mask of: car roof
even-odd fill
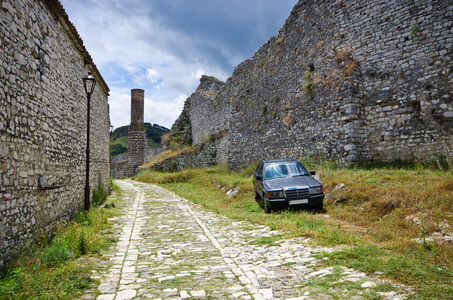
[[[278,159],[274,159],[264,160],[262,161],[266,164],[274,163],[287,162],[299,162],[299,160],[292,158],[280,158]]]

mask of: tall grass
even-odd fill
[[[100,171],[98,171],[98,183],[97,188],[93,189],[92,201],[94,205],[98,206],[102,204],[104,202],[108,195],[108,188],[104,185]]]
[[[51,236],[43,235],[41,242],[32,249],[24,249],[18,259],[10,265],[6,272],[0,275],[0,299],[73,299],[89,288],[94,287],[97,283],[91,276],[91,271],[94,266],[90,265],[88,257],[96,256],[111,245],[116,240],[108,234],[111,224],[108,218],[119,213],[118,209],[108,209],[96,207],[92,207],[89,213],[81,211],[72,222],[64,222],[59,224]]]
[[[453,199],[453,183],[451,172],[439,170],[435,164],[426,165],[414,162],[403,162],[357,166],[350,168],[336,168],[330,163],[309,161],[309,168],[316,171],[325,187],[326,197],[324,211],[298,210],[285,210],[266,215],[254,199],[251,175],[254,167],[248,167],[236,172],[224,167],[190,170],[172,173],[144,171],[136,175],[136,180],[155,183],[174,191],[181,196],[198,204],[213,212],[227,216],[235,220],[246,220],[255,224],[262,224],[284,232],[284,236],[302,236],[312,238],[312,243],[325,246],[343,246],[341,250],[328,255],[330,259],[323,262],[334,265],[339,264],[355,268],[370,273],[379,271],[383,276],[415,287],[417,291],[415,295],[428,299],[448,299],[453,293],[453,243],[439,238],[445,234],[453,234]],[[230,199],[224,192],[239,186],[239,192]]]

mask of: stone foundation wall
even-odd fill
[[[90,70],[99,82],[91,100],[91,137],[90,184],[92,189],[97,187],[99,173],[106,187],[109,183],[109,141],[108,88],[92,61],[75,29],[58,1],[19,0],[0,2],[0,182],[0,269],[5,267],[10,260],[25,243],[30,243],[43,232],[49,232],[58,221],[70,219],[83,208],[85,179],[86,123],[87,102],[82,79]]]

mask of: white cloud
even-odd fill
[[[171,128],[173,123],[179,116],[183,108],[184,103],[188,96],[183,94],[176,97],[163,103],[152,99],[146,96],[146,91],[145,91],[144,114],[144,121],[147,122]],[[111,92],[111,95],[109,99],[111,122],[115,128],[130,124],[130,107],[131,97],[130,93],[125,93]]]
[[[131,110],[130,105],[130,101],[131,96],[127,94],[122,94],[113,90],[110,94],[109,101],[110,115],[111,123],[115,128],[126,125],[130,125],[130,112]]]
[[[145,97],[145,117],[144,115],[145,122],[149,122],[154,124],[158,124],[169,128],[173,125],[174,121],[178,118],[182,111],[184,103],[188,96],[183,94],[170,101],[164,103],[153,100]]]
[[[158,84],[161,79],[162,81],[162,79],[159,73],[154,69],[148,69],[146,72],[146,76],[149,81],[153,84]]]
[[[235,66],[252,55],[270,37],[277,34],[277,30],[283,25],[291,10],[298,0],[231,0],[227,1],[199,0],[110,0],[60,0],[83,40],[86,47],[111,90],[109,101],[112,124],[116,127],[130,124],[130,89],[141,88],[145,90],[145,121],[168,127],[174,122],[181,112],[186,96],[194,92],[202,75],[214,76],[223,81],[231,74]]]

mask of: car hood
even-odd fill
[[[320,186],[321,184],[315,179],[310,176],[299,176],[297,177],[282,178],[267,180],[265,180],[265,184],[264,184],[267,190],[275,190],[293,188],[298,188],[309,187]]]

